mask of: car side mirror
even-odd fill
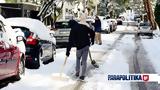
[[[23,36],[17,36],[16,38],[17,42],[19,42],[23,41]]]

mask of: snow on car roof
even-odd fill
[[[55,45],[56,40],[55,42],[55,38],[51,38],[50,34],[49,30],[50,31],[41,21],[35,19],[27,18],[15,17],[17,18],[8,18],[5,20],[9,23],[10,23],[11,26],[17,26],[29,28],[31,32],[32,32],[36,33],[39,37],[40,39],[45,40],[52,41]]]

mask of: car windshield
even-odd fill
[[[67,22],[56,22],[55,24],[55,28],[60,28],[58,29],[65,28],[70,28],[69,25],[69,23]]]
[[[140,23],[140,26],[149,26],[149,23],[145,22],[147,23]]]

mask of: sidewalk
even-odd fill
[[[151,60],[151,62],[153,65],[153,66],[155,69],[158,75],[159,73],[160,75],[160,37],[158,36],[159,37],[155,37],[152,39],[142,39],[142,43],[144,47],[147,52],[147,57],[148,55],[149,60]]]

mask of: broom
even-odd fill
[[[99,68],[99,66],[96,62],[96,61],[92,59],[91,53],[89,49],[89,55],[91,62],[91,63],[95,68]]]
[[[66,66],[67,57],[68,56],[66,56],[63,64],[60,70],[60,74],[58,76],[56,75],[55,77],[55,75],[51,78],[55,80],[59,80],[64,81],[62,80],[67,81],[69,80],[69,77],[65,76],[62,78],[62,74],[64,70],[65,64]]]

